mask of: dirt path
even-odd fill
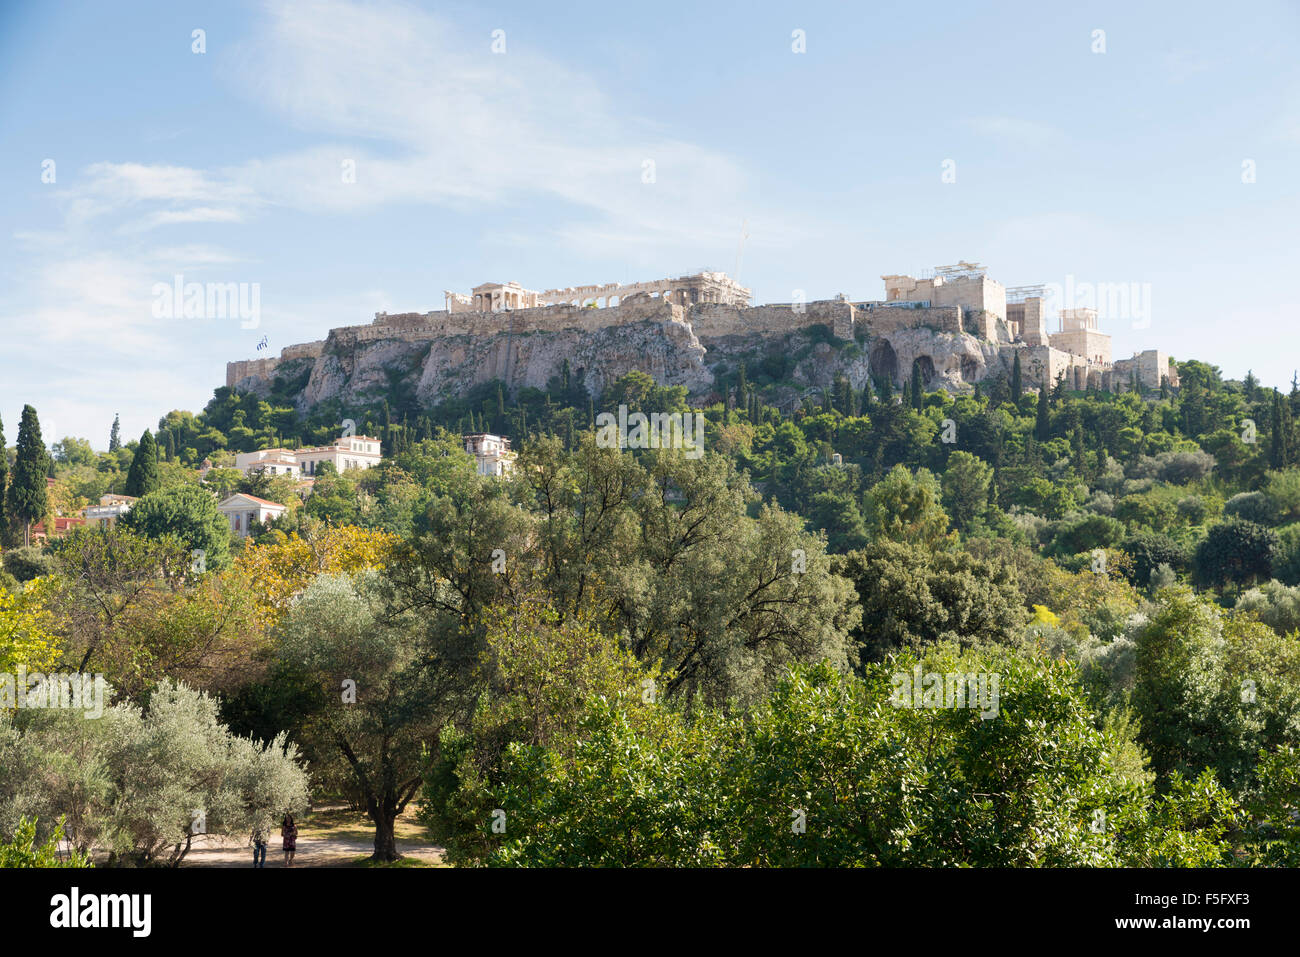
[[[292,867],[340,867],[361,866],[361,860],[373,854],[373,828],[364,816],[339,808],[317,810],[300,820],[296,855]],[[251,867],[253,851],[247,840],[205,836],[196,838],[181,867]],[[423,839],[421,828],[405,814],[398,822],[395,832],[398,851],[408,860],[400,866],[439,866],[443,864],[442,849]],[[278,831],[271,836],[266,855],[266,868],[280,868],[286,865]]]

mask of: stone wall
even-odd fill
[[[1007,303],[1007,320],[1018,323],[1020,336],[1026,344],[1036,346],[1049,344],[1046,320],[1042,299],[1038,297],[1030,297],[1019,303]]]
[[[685,315],[695,333],[702,341],[733,336],[758,336],[784,333],[817,325],[828,325],[836,337],[847,340],[854,338],[855,322],[855,310],[852,304],[841,300],[825,300],[801,304],[771,304],[754,307],[739,307],[732,305],[709,303],[692,306]]]
[[[1172,387],[1179,384],[1176,368],[1171,365],[1171,357],[1159,350],[1147,350],[1136,354],[1130,359],[1121,359],[1114,362],[1115,379],[1124,383],[1124,388],[1128,388],[1133,372],[1136,369],[1140,383],[1143,387],[1153,389],[1159,388],[1162,376]]]
[[[232,388],[248,379],[270,380],[282,362],[298,359],[314,359],[320,355],[325,344],[324,340],[293,345],[283,348],[279,357],[269,357],[257,359],[227,362],[226,386]]]

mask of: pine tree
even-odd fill
[[[1011,381],[1011,385],[1012,401],[1018,406],[1023,394],[1023,387],[1021,365],[1019,351],[1017,351],[1014,357]]]
[[[28,404],[23,406],[16,446],[16,458],[13,473],[6,494],[6,511],[12,520],[23,524],[23,545],[30,545],[31,524],[43,518],[48,509],[47,484],[46,480],[48,453],[43,442],[36,410]]]
[[[109,452],[115,452],[121,449],[120,432],[120,417],[115,413],[115,417],[111,428],[109,444]]]
[[[160,487],[161,482],[158,465],[158,456],[157,445],[151,432],[147,428],[142,435],[136,450],[126,479],[125,494],[137,497],[146,495]]]
[[[1046,442],[1050,437],[1049,396],[1045,382],[1040,385],[1037,404],[1037,413],[1035,431],[1035,438],[1040,442]]]

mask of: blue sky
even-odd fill
[[[1124,3],[1091,5],[898,3],[417,4],[224,0],[220,3],[0,4],[0,411],[11,443],[24,402],[39,409],[47,441],[78,434],[103,449],[115,411],[132,438],[172,408],[200,410],[224,377],[225,361],[269,354],[384,311],[442,309],[444,290],[514,279],[531,288],[648,279],[709,267],[738,274],[759,301],[884,296],[880,275],[975,259],[1003,283],[1133,283],[1150,290],[1151,321],[1102,320],[1118,358],[1152,346],[1285,387],[1300,360],[1297,214],[1300,204],[1300,13],[1293,3]],[[153,286],[180,273],[186,281],[259,284],[261,321],[155,317]],[[206,53],[192,52],[192,30],[205,30]],[[343,161],[355,161],[356,182],[343,183]],[[43,161],[54,160],[54,183],[42,182]],[[792,51],[794,30],[806,37],[806,53]],[[504,31],[505,53],[492,52],[495,30]],[[1256,181],[1243,183],[1243,161],[1253,161]],[[655,182],[643,183],[644,161],[654,161]]]

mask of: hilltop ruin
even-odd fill
[[[716,395],[715,381],[740,363],[762,362],[765,356],[793,363],[788,378],[796,387],[821,388],[842,373],[858,389],[872,376],[903,385],[916,364],[927,387],[961,392],[986,379],[1008,374],[1017,354],[1027,387],[1064,380],[1067,387],[1126,390],[1134,379],[1149,389],[1178,382],[1168,354],[1152,349],[1125,360],[1112,361],[1110,336],[1099,330],[1097,309],[1084,307],[1053,309],[1043,286],[1005,288],[976,263],[937,267],[931,276],[883,275],[886,297],[876,301],[825,300],[749,306],[750,292],[722,273],[708,272],[645,283],[582,286],[536,292],[514,283],[484,283],[468,294],[446,292],[446,309],[424,313],[376,314],[371,324],[333,329],[325,340],[286,347],[277,357],[227,363],[226,386],[267,394],[278,376],[304,411],[334,397],[363,403],[397,375],[411,384],[419,401],[428,405],[463,394],[475,385],[500,379],[512,391],[522,387],[544,388],[566,363],[593,396],[629,370],[645,371],[662,384],[685,386],[694,399]],[[1057,311],[1058,331],[1046,330],[1050,312]]]

